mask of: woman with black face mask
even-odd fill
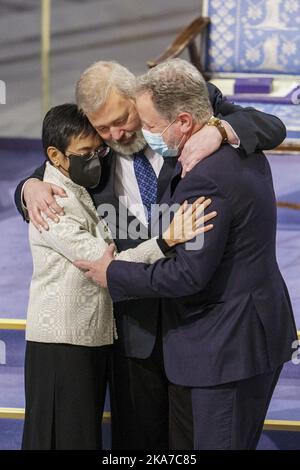
[[[49,220],[49,231],[39,231],[31,222],[29,226],[29,236],[34,268],[30,289],[26,333],[25,384],[26,405],[22,449],[102,449],[101,420],[104,404],[111,345],[117,337],[113,314],[113,306],[109,293],[87,278],[72,262],[79,259],[97,260],[113,241],[108,227],[99,216],[87,189],[96,187],[101,179],[101,160],[109,157],[109,151],[87,119],[73,103],[52,108],[45,117],[43,127],[43,144],[48,160],[44,176],[44,181],[61,186],[68,196],[59,202],[64,206],[65,214],[58,223]],[[172,222],[161,238],[155,238],[145,241],[136,248],[116,254],[119,259],[130,261],[151,263],[164,256],[164,251],[177,244],[194,238],[196,234],[211,228],[198,225],[212,218],[213,214],[195,220],[194,207],[187,210],[179,210]],[[204,201],[203,208],[209,206],[209,201]]]

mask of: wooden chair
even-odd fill
[[[198,16],[193,22],[188,25],[188,27],[183,29],[169,47],[158,57],[154,60],[149,60],[147,63],[148,67],[151,68],[168,59],[175,58],[177,57],[187,49],[188,49],[190,60],[193,65],[205,76],[206,74],[201,62],[200,49],[196,43],[196,39],[199,38],[201,43],[202,34],[206,29],[210,21],[209,17],[204,17]]]

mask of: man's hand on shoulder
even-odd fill
[[[214,126],[204,125],[199,131],[192,135],[185,145],[179,158],[179,160],[182,166],[182,179],[186,174],[187,172],[191,171],[194,166],[218,150],[222,143],[222,137],[218,129]],[[222,124],[226,131],[228,142],[232,145],[238,145],[239,141],[238,138],[231,127],[226,121],[222,120]]]
[[[48,230],[49,226],[41,214],[42,212],[49,218],[58,223],[59,219],[58,215],[63,215],[65,210],[55,201],[54,195],[57,195],[61,197],[67,197],[67,196],[64,190],[58,186],[45,182],[39,180],[34,178],[31,178],[25,182],[23,193],[23,197],[28,216],[33,225],[40,231],[43,229]]]

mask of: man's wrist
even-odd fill
[[[228,138],[225,127],[224,128],[223,122],[217,117],[213,116],[208,120],[207,125],[210,126],[211,126],[216,128],[219,134],[221,139],[220,143],[223,144],[223,143],[227,143],[228,139]]]

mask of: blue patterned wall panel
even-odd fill
[[[203,13],[211,18],[211,23],[208,36],[208,53],[206,59],[206,68],[213,72],[234,72],[241,73],[245,72],[268,73],[300,75],[300,0],[204,0]]]

